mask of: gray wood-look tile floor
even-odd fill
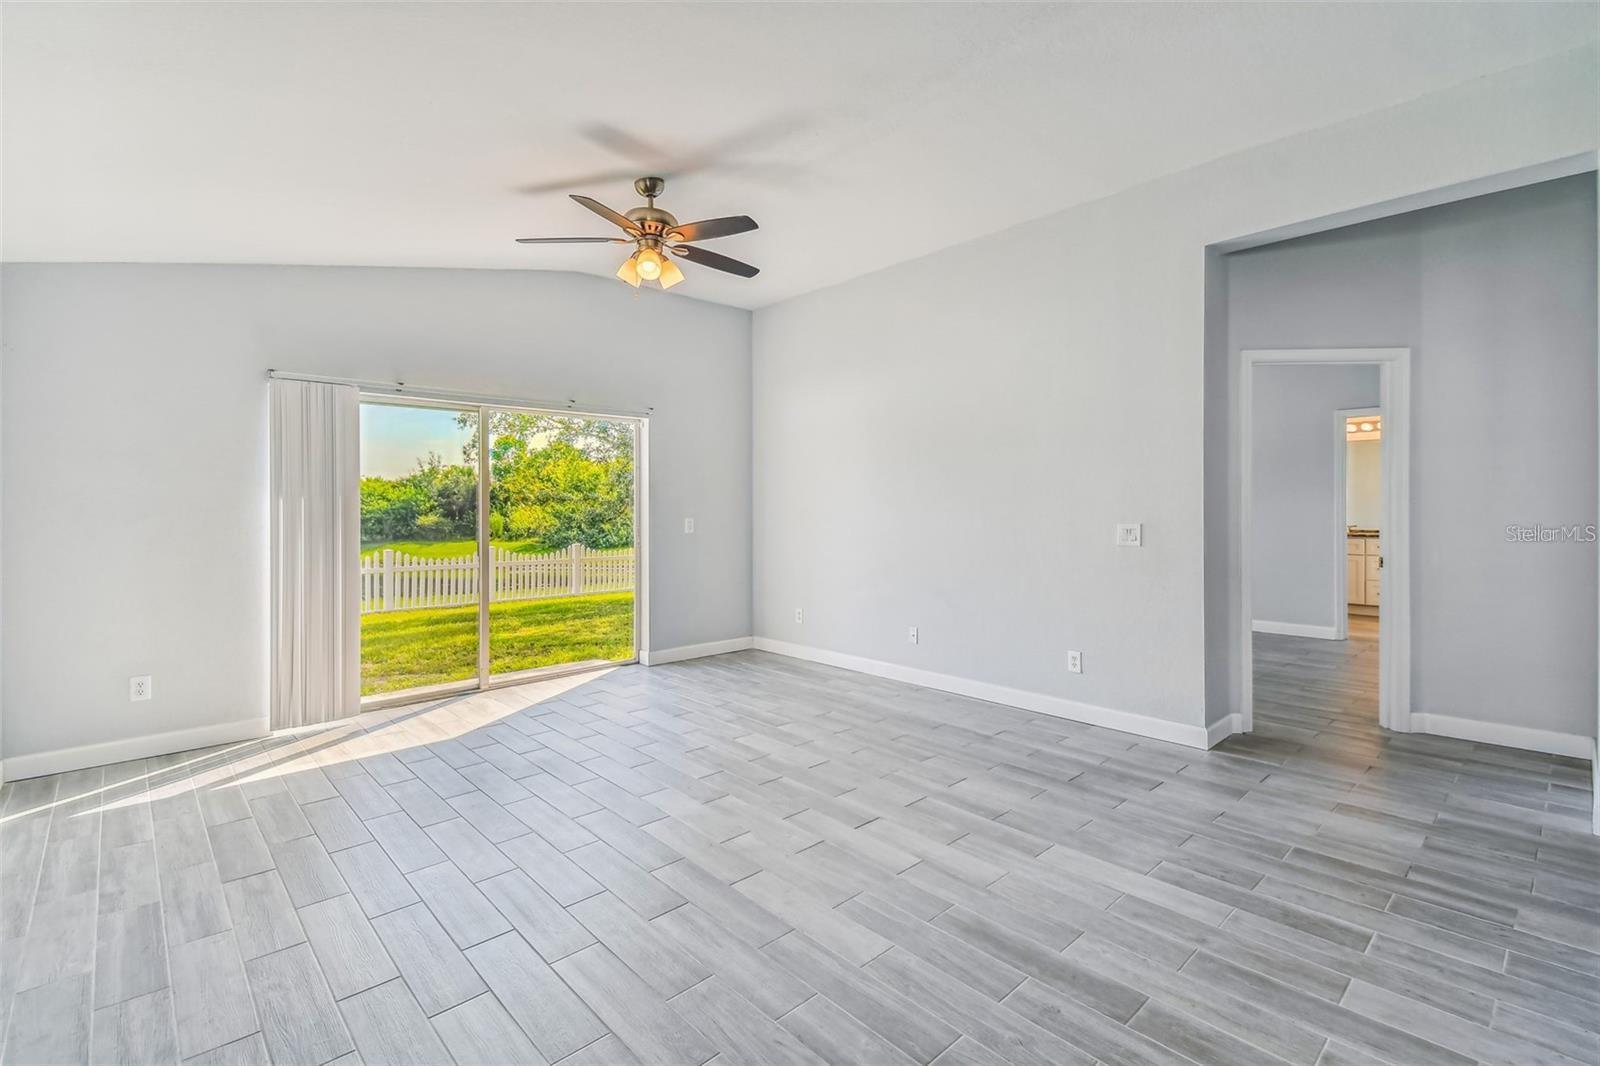
[[[1260,637],[1257,732],[1203,752],[759,653],[589,675],[353,718],[331,729],[7,784],[0,830],[0,994],[6,1062],[841,1063],[1595,1063],[1600,1047],[1600,844],[1587,834],[1588,766],[1573,760],[1377,729],[1371,632],[1343,643]]]

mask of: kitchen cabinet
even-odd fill
[[[1368,535],[1352,535],[1347,537],[1347,602],[1352,605],[1375,606],[1379,605],[1382,565],[1381,542],[1379,537]]]

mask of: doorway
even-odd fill
[[[1338,476],[1337,499],[1341,506],[1341,517],[1335,528],[1343,538],[1344,583],[1339,636],[1376,641],[1380,622],[1381,582],[1383,564],[1382,513],[1382,475],[1383,421],[1381,407],[1337,410],[1334,429]]]
[[[1266,700],[1277,685],[1289,689],[1336,666],[1366,639],[1376,648],[1376,696],[1378,725],[1398,732],[1410,730],[1408,539],[1409,511],[1409,349],[1401,348],[1244,350],[1239,353],[1240,507],[1238,514],[1241,609],[1236,623],[1240,656],[1240,730],[1254,729],[1258,684]],[[1324,488],[1308,487],[1309,493],[1332,496],[1337,517],[1309,535],[1336,553],[1329,562],[1327,592],[1333,598],[1332,624],[1297,632],[1260,625],[1256,618],[1256,582],[1261,573],[1270,574],[1270,555],[1256,528],[1257,434],[1256,369],[1275,366],[1373,367],[1378,375],[1378,406],[1337,413],[1332,433],[1314,427],[1316,439],[1327,441],[1327,454],[1338,475]],[[1361,607],[1382,605],[1383,625],[1351,616],[1352,538],[1348,523],[1347,473],[1349,462],[1346,417],[1375,409],[1383,440],[1378,461],[1377,540],[1373,586],[1368,587],[1367,538],[1361,538]],[[1261,661],[1258,665],[1256,637],[1263,629]]]
[[[639,644],[639,486],[641,419],[364,394],[361,403],[361,532],[360,583],[362,707],[371,708],[635,661]]]

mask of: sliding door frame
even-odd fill
[[[453,398],[447,393],[397,392],[362,387],[358,402],[473,412],[477,415],[478,484],[477,505],[477,537],[479,568],[477,675],[473,678],[361,698],[361,711],[411,704],[637,663],[648,640],[648,468],[648,415],[593,412],[496,399]],[[497,675],[491,673],[489,634],[492,569],[489,512],[491,479],[489,414],[498,411],[544,415],[632,424],[634,437],[634,459],[632,509],[632,536],[635,559],[632,654],[627,659],[552,666]]]
[[[490,505],[492,464],[490,454],[492,435],[489,427],[491,411],[499,409],[480,405],[477,409],[477,455],[478,459],[477,500],[477,555],[479,564],[477,670],[478,687],[483,687],[491,677],[490,648],[490,597],[492,585],[493,553],[491,538]]]

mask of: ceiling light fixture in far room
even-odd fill
[[[1362,432],[1372,432],[1375,427],[1373,423],[1369,422],[1364,422],[1359,425]]]
[[[1353,433],[1357,431],[1357,428],[1355,424],[1347,421],[1346,425],[1346,429],[1347,433]]]
[[[678,257],[706,267],[748,278],[760,273],[756,267],[688,243],[733,235],[759,228],[749,216],[728,216],[680,225],[672,214],[655,206],[655,199],[664,190],[664,178],[644,176],[633,183],[637,192],[646,199],[646,204],[621,214],[587,196],[572,194],[572,199],[623,230],[624,237],[518,238],[518,244],[634,243],[636,250],[618,269],[615,276],[637,289],[645,282],[654,282],[667,290],[686,279],[672,257]]]

